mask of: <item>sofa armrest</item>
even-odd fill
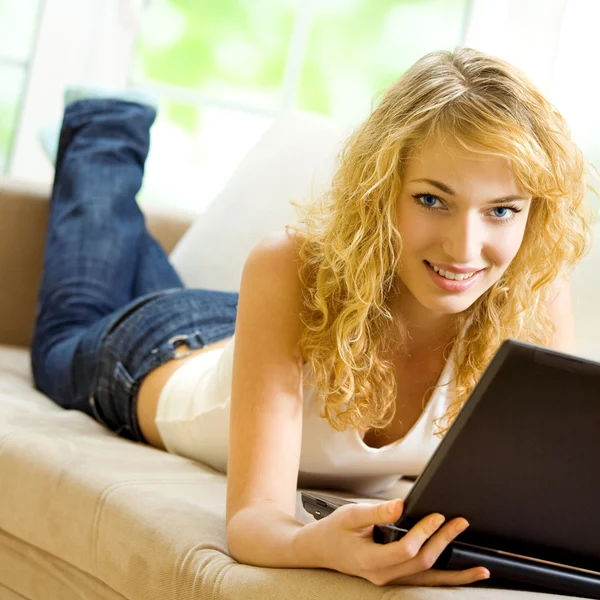
[[[0,177],[0,344],[29,347],[32,337],[36,311],[38,288],[42,270],[48,215],[50,188],[43,186],[37,186]],[[148,227],[168,254],[193,221],[193,214],[168,211],[152,207],[144,209]]]

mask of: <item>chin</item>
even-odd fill
[[[470,295],[467,297],[463,297],[453,296],[455,297],[434,298],[430,296],[427,298],[418,298],[419,302],[430,311],[444,315],[458,314],[470,308],[479,296],[474,296]]]
[[[484,285],[478,285],[461,293],[453,293],[440,290],[432,290],[430,286],[418,286],[414,291],[413,295],[420,304],[430,311],[442,315],[449,315],[458,314],[465,311],[471,307],[480,297],[486,293],[489,288],[487,280]]]

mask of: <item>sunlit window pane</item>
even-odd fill
[[[460,43],[467,7],[467,0],[358,0],[322,0],[318,4],[305,61],[298,104],[300,108],[335,116],[343,120],[354,121],[361,119],[369,113],[374,95],[389,85],[420,57],[429,51],[452,48]]]
[[[598,97],[600,93],[600,83],[590,67],[600,51],[600,39],[597,34],[597,24],[600,18],[600,4],[579,0],[569,4],[566,8],[561,29],[561,40],[554,65],[554,82],[551,92],[551,99],[566,119],[574,139],[584,153],[587,162],[591,163],[596,169],[600,169],[600,115],[598,111]],[[590,182],[597,188],[600,181],[600,175],[592,168],[593,177]],[[593,194],[589,195],[596,208],[600,207],[600,200]]]
[[[145,11],[131,79],[133,84],[156,89],[163,100],[154,136],[145,185],[141,198],[143,202],[170,202],[200,213],[223,185],[240,159],[257,140],[281,107],[284,98],[296,107],[329,115],[342,121],[363,119],[370,110],[373,97],[427,51],[454,46],[460,43],[468,0],[319,0],[310,7],[297,0],[154,0]]]
[[[271,120],[267,118],[228,110],[207,107],[201,108],[162,102],[157,120],[152,130],[150,152],[147,163],[143,189],[139,197],[142,204],[165,204],[194,212],[203,212],[228,179],[239,162],[265,131]]]
[[[13,138],[24,79],[25,75],[23,69],[10,66],[4,66],[0,65],[0,82],[2,82],[0,97],[0,173],[5,173],[9,157],[10,147]]]
[[[296,0],[278,1],[266,0],[155,0],[147,9],[142,25],[133,78],[136,83],[156,83],[193,89],[208,96],[270,108],[278,106],[285,69],[287,52],[293,27],[296,10]]]
[[[0,0],[0,58],[8,58],[14,60],[24,61],[30,58],[32,51],[37,22],[37,17],[40,6],[40,0]]]

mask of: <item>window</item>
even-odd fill
[[[291,109],[316,111],[353,124],[363,119],[384,88],[427,51],[463,44],[500,56],[523,68],[566,116],[589,161],[600,163],[600,123],[594,103],[597,93],[595,56],[600,52],[600,40],[593,28],[599,17],[597,0],[497,0],[195,0],[0,0],[0,170],[18,178],[49,183],[54,173],[36,138],[41,127],[60,121],[64,88],[71,82],[82,81],[120,87],[134,84],[157,92],[162,106],[152,134],[152,146],[140,202],[167,204],[197,212],[204,210],[231,174],[236,165],[281,111]]]
[[[554,65],[554,75],[549,95],[566,119],[571,129],[574,138],[582,149],[587,160],[600,169],[600,118],[597,99],[600,93],[600,81],[597,75],[596,58],[600,51],[600,42],[597,31],[597,24],[600,20],[600,3],[583,0],[570,0],[565,8],[560,40]],[[600,192],[600,182],[596,176],[593,182]],[[598,199],[593,196],[593,201],[600,206]]]
[[[2,92],[0,94],[0,174],[6,173],[9,162],[23,94],[34,44],[40,4],[40,0],[1,0],[0,5],[0,78]]]
[[[468,5],[467,0],[323,0],[316,2],[289,0],[153,0],[144,11],[129,83],[155,90],[163,100],[155,129],[142,198],[143,202],[164,202],[166,197],[190,210],[201,211],[213,198],[237,164],[280,111],[291,108],[319,112],[352,123],[367,116],[374,97],[423,53],[440,48],[450,48],[461,42]]]

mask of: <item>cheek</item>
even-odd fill
[[[400,218],[398,226],[403,244],[403,252],[408,253],[425,250],[435,244],[437,239],[439,243],[439,235],[434,224],[431,219],[426,219],[427,215],[417,213],[410,214],[410,218],[406,214],[404,219]]]
[[[524,224],[519,223],[506,227],[498,227],[499,231],[494,232],[491,242],[488,247],[489,257],[494,264],[504,269],[512,262],[522,244],[525,229]]]

